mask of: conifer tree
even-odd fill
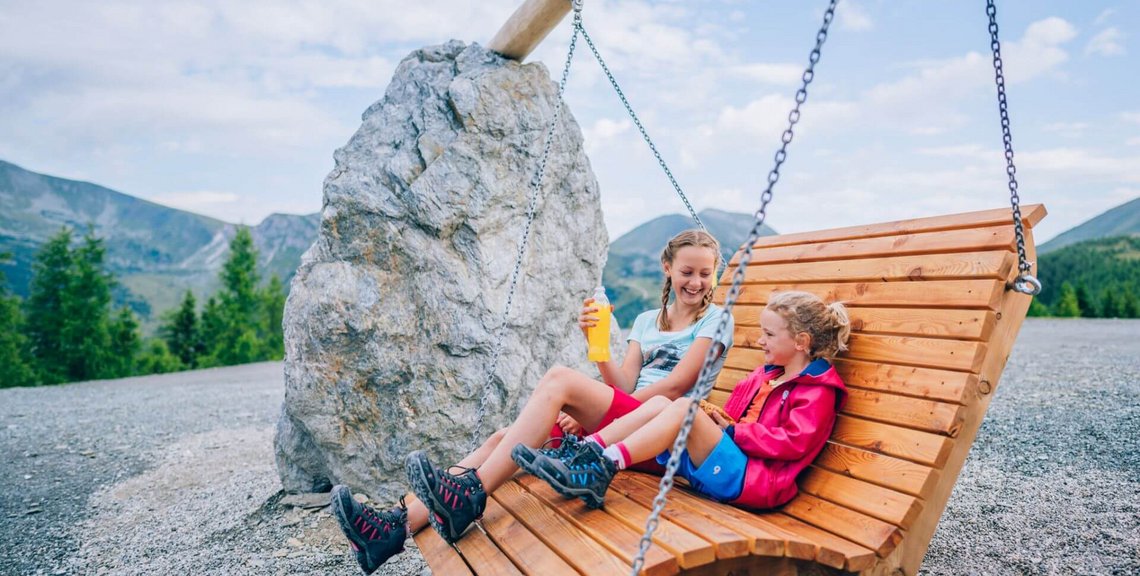
[[[1101,304],[1099,316],[1105,318],[1116,318],[1121,317],[1120,302],[1117,298],[1115,288],[1106,287],[1102,290],[1101,297]]]
[[[1092,302],[1089,292],[1083,283],[1078,283],[1076,287],[1076,296],[1078,307],[1080,311],[1080,316],[1085,317],[1096,317],[1098,311],[1096,306]]]
[[[182,365],[187,368],[197,368],[198,358],[205,352],[196,309],[196,300],[192,291],[187,290],[180,306],[160,327],[159,331],[165,341],[169,353],[178,358]]]
[[[283,332],[283,311],[285,303],[285,295],[281,281],[277,275],[273,275],[268,285],[261,294],[263,315],[265,322],[263,329],[265,336],[265,346],[268,359],[279,360],[284,357]]]
[[[259,278],[256,268],[257,254],[249,229],[241,226],[230,245],[230,254],[220,274],[223,286],[218,295],[222,322],[222,331],[214,345],[211,356],[222,365],[231,365],[266,359],[264,343],[258,336],[261,302],[257,289]]]
[[[35,384],[35,375],[25,356],[27,342],[23,333],[24,327],[19,298],[11,294],[6,277],[0,270],[0,388]],[[7,263],[11,257],[9,253],[0,254],[0,264]]]
[[[1121,317],[1124,318],[1133,318],[1132,319],[1140,317],[1140,302],[1135,294],[1130,287],[1126,287],[1121,304]]]
[[[73,252],[72,267],[62,300],[63,322],[60,333],[62,353],[66,368],[66,374],[69,381],[76,381],[113,376],[111,361],[110,309],[112,277],[104,269],[105,249],[101,240],[89,229],[81,245]]]
[[[114,319],[109,326],[110,344],[108,364],[109,368],[107,376],[113,378],[126,377],[140,373],[137,366],[142,346],[142,342],[138,333],[139,325],[130,307],[120,307]]]
[[[218,347],[225,328],[225,324],[220,305],[215,297],[211,296],[207,301],[202,311],[199,325],[201,340],[203,344],[204,353],[198,357],[197,363],[198,367],[211,367],[221,365],[213,353]]]
[[[65,322],[64,299],[69,289],[73,259],[71,248],[72,231],[65,227],[47,241],[36,254],[29,290],[29,296],[25,302],[26,332],[30,354],[40,382],[50,384],[67,380],[67,361],[64,354],[62,332]]]
[[[1061,292],[1057,303],[1054,308],[1055,314],[1060,317],[1079,317],[1081,313],[1078,302],[1076,292],[1070,283],[1064,282],[1061,288]]]
[[[1027,314],[1030,317],[1045,317],[1050,315],[1050,311],[1047,305],[1045,305],[1038,297],[1034,297],[1031,301]]]

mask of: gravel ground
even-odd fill
[[[267,363],[221,369],[34,389],[0,389],[0,574],[360,574],[330,516],[322,509],[289,506],[281,493],[272,458],[272,432],[283,395],[281,364]],[[1029,320],[1025,324],[1000,386],[927,555],[921,574],[1140,574],[1140,345],[1140,322]],[[427,573],[414,548],[386,565],[381,573],[405,576]]]

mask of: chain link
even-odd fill
[[[624,93],[583,26],[581,30],[583,38],[611,84],[633,122],[646,142],[669,181],[689,212],[696,225],[702,230],[708,230],[698,216],[694,208],[684,193],[681,187],[669,168],[632,107]]]
[[[775,164],[768,176],[768,184],[761,196],[761,204],[755,215],[755,221],[736,269],[725,302],[724,309],[712,342],[720,342],[727,329],[728,320],[744,279],[746,267],[751,260],[754,244],[758,241],[766,216],[766,209],[772,198],[772,189],[779,179],[779,171],[787,156],[787,148],[794,138],[793,128],[800,118],[800,106],[807,100],[807,88],[814,78],[814,68],[820,59],[822,46],[826,40],[838,0],[830,0],[820,29],[816,37],[816,43],[810,54],[808,66],[802,76],[802,84],[796,94],[796,104],[788,117],[788,126],[781,137],[782,145],[775,155]],[[705,399],[711,391],[714,382],[711,376],[711,368],[719,353],[718,346],[714,345],[707,351],[695,388],[695,399],[690,405],[674,443],[658,493],[653,502],[653,509],[646,523],[645,532],[641,538],[639,550],[632,564],[631,574],[637,576],[644,565],[645,556],[652,544],[652,535],[658,526],[660,515],[665,505],[668,492],[672,489],[681,454],[686,446],[698,407],[697,399]]]
[[[996,8],[994,0],[987,0],[986,10],[989,20],[989,30],[991,38],[991,46],[1004,148],[1004,153],[1007,165],[1006,169],[1016,236],[1016,243],[1019,259],[1019,269],[1020,273],[1013,283],[1014,290],[1032,296],[1041,292],[1041,283],[1029,272],[1033,265],[1027,261],[1024,233],[1019,201],[1018,187],[1006,93],[1000,44],[998,35],[999,29],[996,19]]]
[[[536,214],[537,205],[545,175],[546,166],[556,129],[560,119],[563,105],[563,97],[579,34],[583,33],[581,22],[581,0],[573,0],[574,13],[573,20],[574,31],[560,80],[553,117],[546,134],[544,146],[535,175],[531,181],[531,190],[524,229],[519,244],[519,249],[512,274],[504,310],[502,314],[503,321],[499,328],[477,413],[472,439],[471,450],[475,449],[482,439],[480,432],[485,417],[487,404],[492,391],[496,371],[506,333],[507,326],[532,224]]]

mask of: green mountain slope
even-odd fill
[[[1120,236],[1133,236],[1140,235],[1140,197],[1109,210],[1069,230],[1042,244],[1038,248],[1039,254],[1045,254],[1073,244],[1087,240]]]
[[[1038,267],[1038,277],[1044,286],[1042,292],[1037,298],[1041,303],[1054,308],[1060,300],[1063,286],[1066,282],[1076,290],[1086,316],[1101,316],[1109,299],[1115,300],[1109,306],[1119,308],[1130,295],[1134,298],[1140,297],[1140,236],[1120,236],[1085,241],[1063,247],[1040,257]],[[1119,311],[1111,316],[1120,317]]]
[[[660,261],[661,252],[670,238],[683,230],[695,227],[691,217],[676,214],[656,217],[612,241],[602,279],[611,301],[615,306],[615,316],[622,328],[628,328],[639,313],[660,306],[663,277]],[[728,259],[747,238],[754,222],[753,215],[707,209],[697,214],[709,231],[720,243],[724,257]],[[775,231],[766,226],[761,230],[762,235],[774,235]]]
[[[108,268],[117,276],[122,286],[115,296],[120,303],[129,303],[144,321],[144,326],[152,327],[161,312],[176,306],[187,289],[193,289],[202,301],[217,288],[217,274],[228,253],[228,245],[239,227],[234,224],[152,203],[94,184],[39,174],[0,160],[0,238],[0,252],[12,252],[14,261],[3,269],[15,294],[26,295],[35,254],[42,243],[66,225],[82,235],[90,224],[106,244]],[[319,213],[305,216],[272,215],[251,230],[260,255],[259,268],[264,277],[277,273],[288,285],[303,253],[317,236]]]

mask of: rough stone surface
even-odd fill
[[[401,465],[407,452],[422,447],[441,462],[452,462],[471,448],[476,418],[524,224],[530,189],[557,98],[557,88],[542,65],[508,62],[478,46],[455,42],[416,51],[400,64],[384,98],[364,112],[362,128],[335,154],[336,166],[325,181],[321,231],[294,278],[285,311],[286,396],[276,435],[277,466],[286,491],[324,491],[342,482],[385,500],[406,492]],[[576,327],[577,309],[600,279],[607,242],[596,183],[583,149],[581,131],[565,106],[546,166],[545,182],[480,436],[509,422],[545,370],[556,363],[579,364],[586,354]]]

